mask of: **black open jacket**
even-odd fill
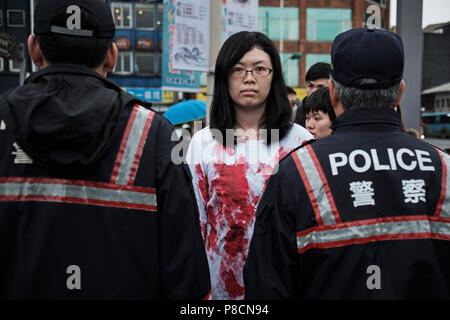
[[[167,120],[152,111],[149,104],[138,100],[90,69],[78,65],[61,64],[50,66],[30,76],[22,87],[12,90],[0,97],[0,119],[4,124],[4,129],[0,131],[0,282],[0,297],[11,299],[200,299],[206,297],[210,289],[208,267],[199,228],[196,205],[188,171],[183,165],[176,165],[171,160],[171,152],[175,142],[171,141],[173,129]],[[130,141],[136,133],[139,137],[138,156],[128,160],[123,141]],[[128,163],[133,163],[128,183],[113,179],[115,173],[121,170],[117,163]],[[137,123],[140,114],[148,130],[126,131],[131,125]],[[76,275],[71,266],[75,266],[80,270]]]

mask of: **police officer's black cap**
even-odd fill
[[[72,36],[89,37],[108,39],[113,39],[115,32],[115,26],[111,11],[110,10],[105,2],[101,0],[37,0],[34,15],[34,34],[39,35],[55,33]],[[77,6],[90,12],[94,18],[96,26],[92,30],[64,27],[51,25],[52,18],[63,8],[68,8],[73,5]],[[67,13],[67,17],[70,17],[72,13]]]
[[[402,80],[404,67],[404,52],[402,40],[398,35],[392,32],[382,29],[357,28],[345,32],[338,35],[333,42],[331,53],[331,60],[332,60],[330,73],[334,80],[344,86],[362,89],[383,89],[391,87],[397,84]],[[364,78],[367,79],[374,79],[373,83],[361,83],[360,80]]]

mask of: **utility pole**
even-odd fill
[[[406,84],[406,88],[400,103],[403,121],[406,128],[411,128],[419,130],[420,124],[421,90],[422,73],[423,45],[422,14],[423,0],[397,0],[397,32],[402,37],[405,54],[404,77]]]
[[[207,103],[206,124],[209,125],[210,110],[213,97],[214,89],[214,83],[215,67],[216,59],[222,43],[222,6],[221,1],[215,0],[210,0],[210,37],[209,66],[209,70],[207,74]]]
[[[282,55],[284,50],[283,45],[284,45],[283,41],[284,25],[284,14],[283,16],[284,8],[284,0],[281,0],[280,3],[280,46],[279,51],[280,57],[282,60]]]

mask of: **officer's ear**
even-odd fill
[[[105,60],[104,67],[105,68],[107,72],[111,72],[114,68],[116,64],[118,57],[118,49],[115,43],[116,42],[112,42],[109,49],[108,50]]]
[[[334,111],[336,115],[337,116],[341,115],[344,111],[343,105],[342,104],[340,100],[333,82],[331,79],[328,79],[328,84],[330,97],[331,103],[333,107]]]
[[[99,73],[105,77],[107,76],[107,73],[112,71],[117,61],[118,55],[118,49],[115,43],[113,42],[112,42],[101,65],[96,68],[95,70]]]
[[[405,90],[406,86],[406,84],[404,80],[403,81],[402,79],[401,84],[398,96],[394,106],[394,109],[397,108]]]
[[[41,68],[46,66],[47,64],[45,60],[39,44],[35,36],[31,34],[30,34],[28,38],[27,44],[28,46],[28,52],[33,62],[36,66]]]

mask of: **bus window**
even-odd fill
[[[426,113],[422,114],[422,131],[425,137],[438,137],[445,138],[450,137],[450,112],[436,112],[434,113]]]

